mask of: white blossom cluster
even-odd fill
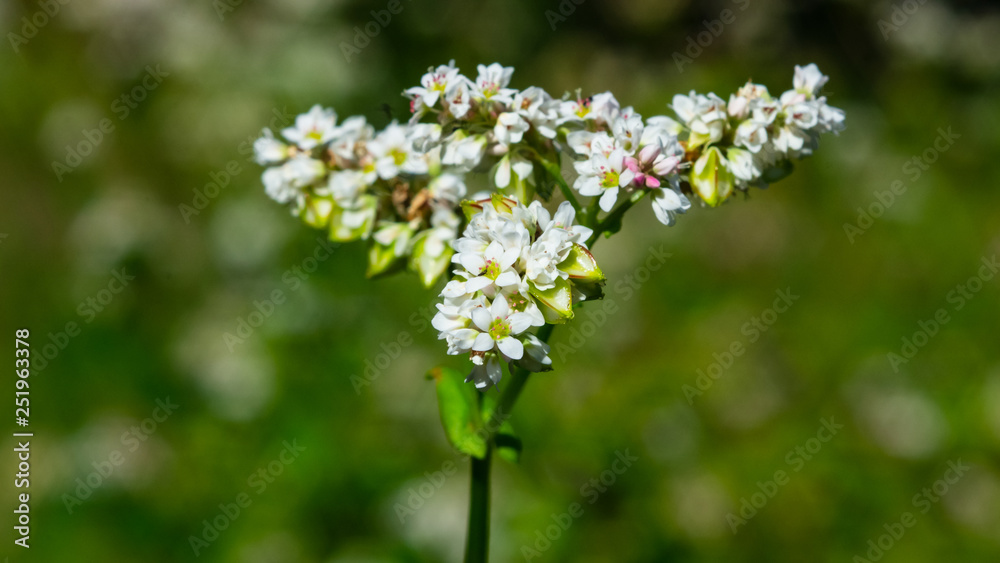
[[[681,122],[665,119],[664,127],[682,137],[685,150],[690,154],[700,154],[694,161],[688,180],[694,191],[709,205],[716,205],[727,198],[734,189],[746,190],[750,185],[766,186],[771,181],[779,179],[790,171],[790,160],[809,155],[816,147],[820,133],[837,133],[844,128],[844,111],[827,105],[826,98],[818,94],[828,80],[814,64],[794,68],[793,87],[775,100],[765,86],[749,82],[729,97],[728,103],[713,93],[705,94],[674,95],[672,107]]]
[[[254,145],[257,161],[267,167],[262,176],[267,193],[311,226],[328,230],[331,240],[368,240],[370,277],[409,267],[428,288],[452,270],[433,324],[447,342],[449,354],[468,354],[476,366],[470,377],[480,389],[499,380],[503,361],[536,371],[549,368],[548,346],[527,330],[572,318],[574,302],[600,297],[603,276],[586,247],[589,239],[618,229],[622,213],[648,194],[657,220],[668,226],[691,207],[694,196],[709,206],[717,206],[738,190],[767,185],[791,171],[791,161],[812,154],[820,134],[844,129],[844,112],[828,105],[819,92],[828,79],[814,64],[795,68],[793,88],[774,99],[764,86],[748,82],[726,101],[714,94],[675,95],[671,105],[677,119],[663,115],[644,118],[632,107],[622,107],[611,92],[555,98],[537,86],[519,90],[509,87],[514,69],[497,64],[478,65],[476,79],[465,77],[452,62],[428,69],[418,85],[405,90],[413,116],[405,125],[394,121],[378,132],[361,116],[339,122],[333,110],[315,106],[277,137],[266,129]],[[551,217],[538,199],[549,201],[558,186],[566,200]],[[577,177],[564,179],[562,169],[573,167]],[[577,195],[593,198],[580,205]],[[579,211],[582,225],[573,225]],[[464,200],[472,190],[474,201]]]
[[[550,370],[549,346],[527,331],[532,327],[564,322],[573,316],[572,304],[599,295],[604,276],[584,244],[592,230],[575,224],[575,210],[565,201],[552,216],[537,200],[527,207],[516,200],[495,195],[490,199],[467,204],[471,217],[462,237],[455,242],[456,253],[452,259],[456,266],[456,276],[441,292],[442,301],[432,323],[448,346],[448,355],[469,355],[475,366],[468,378],[480,389],[498,383],[502,373],[501,362],[510,362],[529,371]]]
[[[267,167],[262,176],[267,194],[280,203],[289,204],[292,212],[314,227],[328,229],[331,240],[344,241],[371,239],[368,274],[375,275],[388,272],[403,264],[405,258],[427,287],[431,286],[446,272],[452,253],[451,245],[462,222],[457,209],[467,190],[460,171],[442,167],[440,149],[435,147],[440,135],[440,127],[429,124],[398,125],[395,121],[378,133],[359,115],[338,124],[336,112],[317,106],[297,117],[294,125],[283,130],[279,139],[266,129],[254,145],[256,160]]]

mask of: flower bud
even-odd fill
[[[734,176],[729,167],[729,163],[716,146],[708,148],[695,163],[690,176],[690,182],[696,193],[710,206],[715,207],[730,196],[733,190]]]

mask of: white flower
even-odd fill
[[[477,166],[485,154],[487,142],[484,135],[465,136],[463,132],[459,131],[446,139],[444,154],[442,158],[442,164],[453,166],[463,171],[470,171]]]
[[[463,119],[469,112],[471,108],[471,91],[472,87],[468,80],[463,76],[459,76],[449,87],[444,96],[445,104],[449,113],[456,119]]]
[[[294,143],[304,150],[308,150],[325,143],[333,138],[337,131],[336,126],[337,116],[333,109],[325,109],[318,105],[314,105],[309,112],[297,116],[294,125],[283,129],[282,133],[285,138]]]
[[[517,272],[513,268],[521,253],[521,246],[506,248],[499,242],[494,240],[485,249],[482,253],[474,252],[462,252],[457,256],[468,277],[465,287],[468,292],[485,291],[492,293],[498,289],[518,284],[521,280]]]
[[[471,318],[475,327],[481,331],[476,336],[471,349],[476,352],[487,352],[498,351],[507,359],[517,360],[523,356],[524,350],[523,343],[516,337],[531,327],[531,320],[528,314],[511,310],[506,299],[503,295],[498,295],[489,308],[481,307],[476,308],[471,311]]]
[[[262,178],[266,192],[271,198],[280,203],[289,203],[303,194],[302,189],[322,177],[326,172],[326,168],[322,162],[300,154],[279,167],[273,167],[264,171]]]
[[[644,132],[644,125],[642,117],[630,108],[626,108],[611,124],[612,131],[615,138],[626,153],[633,154],[638,148]]]
[[[328,182],[328,191],[337,203],[344,207],[352,207],[369,184],[366,180],[364,173],[359,170],[350,169],[346,170],[335,171],[330,174]]]
[[[368,148],[375,161],[375,168],[379,177],[383,179],[389,179],[395,177],[401,172],[413,174],[425,174],[428,170],[427,162],[413,150],[412,144],[404,128],[393,122],[380,133],[368,144]]]
[[[543,136],[550,139],[556,137],[555,124],[558,115],[556,109],[557,105],[545,91],[536,87],[529,87],[515,95],[510,108],[525,119]]]
[[[620,104],[611,92],[602,92],[591,97],[590,108],[590,117],[603,124],[610,124],[620,115]]]
[[[466,194],[466,187],[461,176],[453,173],[444,173],[430,180],[428,187],[429,194],[435,203],[450,208],[458,204]]]
[[[488,66],[480,64],[477,68],[479,73],[473,85],[471,94],[473,99],[480,103],[498,102],[508,104],[512,102],[515,90],[507,88],[513,72],[513,67],[504,67],[498,63],[494,63]]]
[[[730,164],[730,168],[737,180],[740,180],[743,185],[749,182],[753,182],[761,177],[762,171],[760,164],[754,154],[746,150],[735,148],[731,148],[726,151],[726,157]]]
[[[504,112],[499,115],[494,129],[494,133],[498,142],[502,145],[506,146],[511,144],[518,143],[522,140],[523,134],[530,128],[529,124],[522,116],[517,113],[511,112]]]
[[[804,94],[810,99],[816,96],[829,79],[829,77],[823,75],[816,64],[811,63],[803,67],[795,66],[793,81],[794,89],[798,92]]]
[[[712,92],[707,95],[698,94],[693,91],[687,96],[681,95],[674,95],[672,106],[677,115],[687,124],[691,131],[691,137],[688,141],[695,145],[718,142],[724,134],[728,115],[726,103]]]
[[[603,150],[595,150],[587,161],[574,163],[580,175],[574,183],[574,187],[581,195],[590,196],[600,196],[599,206],[605,212],[610,211],[617,200],[619,189],[629,185],[634,177],[634,173],[625,166],[625,154],[622,148],[616,147],[606,154]]]
[[[685,213],[691,206],[690,200],[678,190],[671,188],[661,188],[656,190],[652,200],[652,205],[656,218],[663,224],[669,226],[674,225],[676,214]]]
[[[374,134],[374,128],[367,123],[366,119],[362,116],[352,116],[344,121],[338,128],[333,138],[331,139],[329,148],[337,157],[346,161],[353,161],[357,158],[355,152],[358,143],[370,140]]]
[[[766,124],[754,119],[749,119],[741,123],[736,129],[734,137],[733,144],[739,146],[743,146],[753,153],[757,153],[768,140],[767,128]]]
[[[420,114],[427,108],[433,108],[448,90],[449,86],[455,84],[459,76],[459,70],[454,65],[454,59],[447,65],[440,65],[435,70],[432,66],[421,79],[421,86],[408,88],[403,94],[411,97],[411,111],[416,114]]]
[[[289,157],[289,147],[284,143],[274,138],[270,130],[265,128],[262,132],[261,136],[256,139],[253,145],[255,161],[259,164],[264,165],[276,164],[282,162]]]

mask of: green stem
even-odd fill
[[[465,563],[487,563],[489,554],[488,554],[490,526],[490,480],[492,449],[492,444],[488,442],[486,453],[483,459],[471,457],[471,469],[470,500],[465,559]]]
[[[470,499],[465,558],[465,563],[487,563],[488,557],[490,514],[490,469],[493,446],[493,437],[509,414],[528,379],[529,371],[519,368],[510,371],[507,383],[486,427],[488,434],[486,455],[481,459],[471,456]],[[542,342],[547,342],[555,326],[547,323],[539,329],[536,335]],[[480,409],[483,395],[480,394]]]
[[[582,208],[572,190],[563,177],[562,173],[557,161],[553,162],[546,159],[538,152],[534,151],[535,157],[556,183],[566,199],[572,205],[578,216],[583,214]]]
[[[602,220],[594,227],[594,231],[592,235],[588,240],[586,244],[588,248],[592,248],[601,235],[608,231],[610,226],[615,222],[620,220],[623,215],[636,203],[646,195],[647,190],[643,190],[631,197],[614,209]]]

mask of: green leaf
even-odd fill
[[[460,452],[481,459],[485,457],[487,450],[486,436],[475,395],[477,392],[471,384],[466,384],[462,373],[446,367],[438,367],[428,371],[428,378],[434,380],[436,384],[441,421],[448,441]]]

